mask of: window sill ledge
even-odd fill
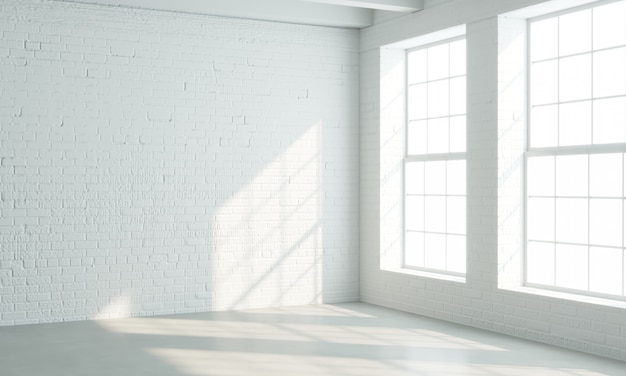
[[[532,287],[524,286],[517,287],[500,287],[501,290],[504,290],[539,296],[565,300],[574,302],[598,305],[615,308],[626,309],[626,301],[615,300],[604,298],[583,295],[558,291],[555,291]]]
[[[399,267],[396,268],[382,268],[383,271],[402,274],[412,276],[433,279],[458,283],[466,283],[466,278],[464,277],[449,275],[441,273],[431,272]]]

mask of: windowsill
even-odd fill
[[[602,298],[558,291],[547,290],[538,288],[523,286],[517,287],[500,287],[501,290],[505,290],[528,294],[576,302],[599,305],[616,308],[626,309],[626,301],[622,301]]]
[[[382,270],[390,272],[419,277],[433,279],[458,283],[466,283],[466,278],[464,277],[449,275],[441,273],[430,272],[412,269],[399,267],[395,268],[383,268]]]

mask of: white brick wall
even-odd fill
[[[524,27],[524,21],[497,18],[499,14],[543,2],[538,0],[469,1],[451,0],[433,2],[423,11],[364,29],[361,34],[361,177],[361,300],[368,302],[533,340],[622,360],[626,360],[626,304],[568,300],[557,294],[541,294],[519,289],[522,245],[520,200],[521,176],[520,149],[523,145],[524,103],[523,63],[524,41],[517,38]],[[468,266],[466,282],[462,283],[391,271],[387,264],[399,255],[402,244],[396,224],[401,221],[401,183],[396,166],[401,162],[396,144],[402,146],[402,133],[389,118],[388,87],[381,87],[388,78],[390,54],[380,50],[381,46],[455,26],[467,23],[468,78]]]
[[[359,72],[357,31],[34,0],[3,0],[0,7],[0,325],[278,305],[358,300],[358,86]]]

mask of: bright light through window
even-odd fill
[[[405,267],[436,271],[456,275],[464,275],[466,267],[466,164],[465,160],[466,142],[466,103],[465,40],[458,38],[407,51],[408,80],[407,87],[407,154],[405,160]]]
[[[526,282],[530,285],[583,292],[593,295],[624,297],[626,290],[625,224],[626,155],[626,1],[618,1],[530,21],[530,111],[529,146],[526,156]]]

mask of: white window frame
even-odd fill
[[[564,10],[529,19],[527,24],[529,39],[527,54],[528,103],[529,125],[526,131],[526,146],[524,156],[524,251],[524,285],[528,287],[608,299],[626,301],[626,264],[623,260],[626,256],[626,225],[624,227],[626,207],[625,176],[622,176],[622,196],[610,199],[622,199],[622,243],[621,247],[592,244],[590,239],[591,217],[590,208],[592,199],[605,198],[592,196],[588,186],[587,193],[579,198],[587,200],[587,241],[583,243],[570,243],[575,245],[587,246],[587,264],[586,289],[572,288],[558,285],[556,278],[557,273],[556,248],[558,244],[570,244],[557,241],[556,201],[561,198],[571,198],[571,196],[559,196],[556,191],[548,198],[553,198],[555,204],[554,215],[553,242],[545,241],[554,245],[553,275],[555,280],[552,284],[542,283],[534,283],[529,280],[529,230],[528,226],[529,214],[529,160],[538,157],[554,157],[555,162],[558,157],[576,155],[587,156],[587,170],[588,184],[591,185],[590,166],[589,162],[593,156],[605,154],[622,154],[622,174],[626,174],[626,142],[597,144],[593,144],[593,118],[591,122],[591,144],[559,146],[535,147],[531,144],[532,119],[530,115],[532,110],[532,97],[531,56],[530,50],[532,41],[530,28],[532,23],[565,15],[587,9],[591,9],[612,3],[618,2],[623,0],[606,0]],[[591,254],[590,249],[595,246],[606,248],[621,249],[622,267],[622,276],[621,294],[609,294],[591,290],[590,260]],[[605,49],[593,49],[593,26],[591,32],[592,47],[589,51],[578,53],[582,55],[590,54],[592,76],[591,83],[592,87],[590,97],[579,101],[589,101],[592,107],[594,100],[611,98],[611,96],[594,96],[593,89],[593,53],[600,51],[626,47],[626,43]],[[549,104],[560,105],[564,103],[576,103],[577,100],[567,101],[557,97],[557,102]],[[544,61],[554,59],[558,62],[565,56],[574,56],[578,54],[562,55],[557,51],[557,56]],[[556,166],[553,178],[556,185]],[[615,98],[626,97],[623,95],[614,95]],[[559,135],[557,122],[557,137]]]
[[[465,248],[463,254],[463,272],[448,270],[448,249],[447,245],[442,251],[446,253],[445,258],[446,269],[436,268],[407,264],[407,233],[412,232],[421,232],[417,230],[411,230],[407,228],[407,198],[410,194],[406,192],[407,172],[407,165],[416,162],[437,162],[462,161],[467,162],[467,148],[465,140],[464,151],[456,152],[409,154],[409,128],[412,120],[409,116],[410,111],[409,92],[411,84],[409,80],[410,73],[409,54],[415,51],[426,49],[440,45],[449,44],[466,39],[465,33],[414,46],[405,50],[405,88],[406,96],[405,149],[403,163],[403,179],[405,183],[405,188],[403,192],[403,225],[402,268],[422,272],[431,273],[438,275],[464,278],[466,274],[467,244],[467,222],[466,217],[462,218],[465,224],[465,233],[459,234],[446,232],[437,234],[446,236],[451,235],[457,236],[462,235],[465,241]],[[444,118],[465,117],[464,128],[466,141],[467,137],[467,102],[465,112],[461,114],[450,114],[450,112],[445,116],[431,118],[426,115],[425,121],[435,118]],[[443,193],[443,197],[465,197],[465,210],[467,210],[467,179],[464,180],[465,187],[463,195]],[[464,74],[451,76],[449,71],[447,76],[440,80],[449,80],[462,77],[466,79],[467,75],[466,70]],[[423,84],[439,80],[427,80]],[[434,233],[424,230],[422,234]],[[465,173],[467,170],[467,163],[465,163]],[[424,198],[429,195],[423,193]],[[426,264],[424,259],[422,265]]]

